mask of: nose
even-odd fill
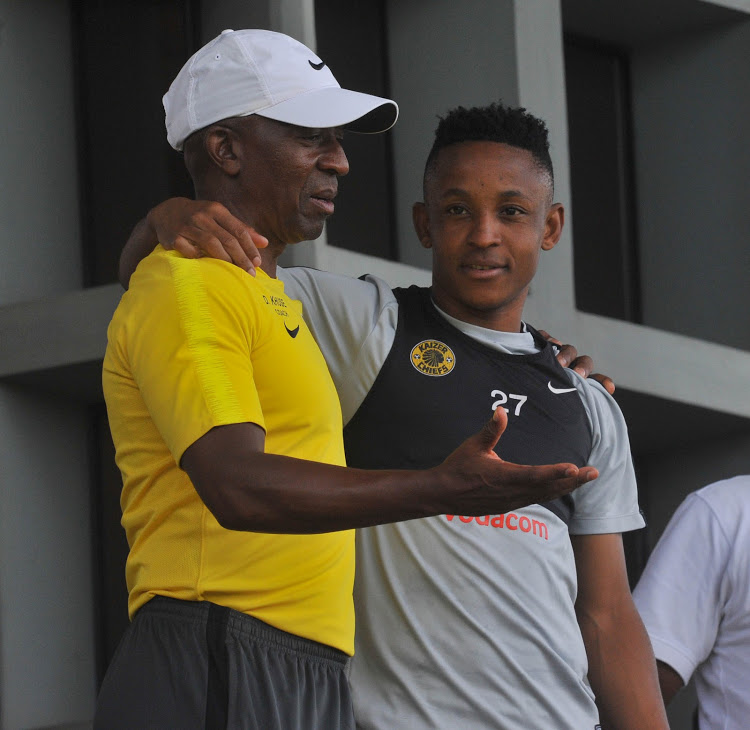
[[[332,172],[339,176],[345,176],[349,171],[349,163],[340,139],[335,134],[331,134],[319,158],[319,168],[328,172]]]
[[[475,218],[469,241],[469,244],[478,248],[486,248],[500,244],[502,239],[500,225],[494,212],[490,213],[488,212],[480,215]]]

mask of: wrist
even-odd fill
[[[422,472],[419,472],[422,485],[420,492],[423,496],[422,503],[425,509],[429,511],[430,516],[455,512],[459,498],[456,487],[457,481],[454,474],[447,470],[444,463]]]
[[[177,197],[163,201],[149,210],[145,218],[146,228],[156,242],[160,242],[158,232],[161,223],[169,220],[168,214],[169,210],[169,206],[173,206],[177,204],[182,205],[185,203],[193,203],[190,199],[182,197]]]
[[[146,231],[149,237],[158,243],[158,237],[154,217],[154,213],[158,206],[156,206],[149,210],[144,220]]]

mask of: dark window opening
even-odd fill
[[[192,196],[192,185],[180,155],[167,145],[161,99],[184,62],[199,46],[197,0],[80,0],[72,5],[78,123],[84,282],[87,287],[117,282],[117,266],[121,250],[133,226],[155,204],[170,196]]]
[[[629,63],[627,55],[617,49],[579,38],[566,36],[564,44],[571,176],[576,306],[579,310],[638,323],[642,321],[637,249],[637,232],[631,122]]]

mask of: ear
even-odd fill
[[[206,132],[204,138],[204,146],[209,159],[226,174],[230,176],[236,176],[240,171],[239,147],[236,133],[230,128],[220,125],[213,125]]]
[[[429,225],[426,207],[423,202],[417,202],[413,204],[412,212],[412,216],[414,228],[418,238],[422,246],[427,249],[432,247],[431,237],[429,231]]]
[[[550,207],[546,217],[544,235],[542,242],[542,249],[546,251],[551,250],[559,242],[564,224],[565,215],[563,206],[557,202]]]

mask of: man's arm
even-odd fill
[[[128,288],[130,279],[140,261],[153,251],[159,241],[144,218],[136,224],[120,256],[118,272],[118,278],[124,289]]]
[[[258,425],[246,423],[215,427],[186,449],[180,463],[190,477],[200,497],[222,526],[228,529],[274,533],[298,534],[327,532],[454,512],[467,515],[503,513],[532,503],[543,502],[571,491],[581,484],[596,477],[597,471],[589,466],[579,469],[569,464],[524,466],[502,461],[493,450],[507,424],[507,415],[500,407],[481,431],[468,439],[439,466],[428,470],[359,470],[264,453],[265,433]]]
[[[621,536],[617,534],[595,535],[576,535],[571,537],[575,556],[578,579],[578,592],[576,610],[589,661],[589,678],[599,708],[603,730],[633,730],[669,728],[659,688],[655,662],[649,639],[633,603],[628,584]]]
[[[671,701],[680,689],[684,688],[684,683],[681,676],[669,665],[657,659],[657,668],[660,687],[665,706],[668,706]]]

